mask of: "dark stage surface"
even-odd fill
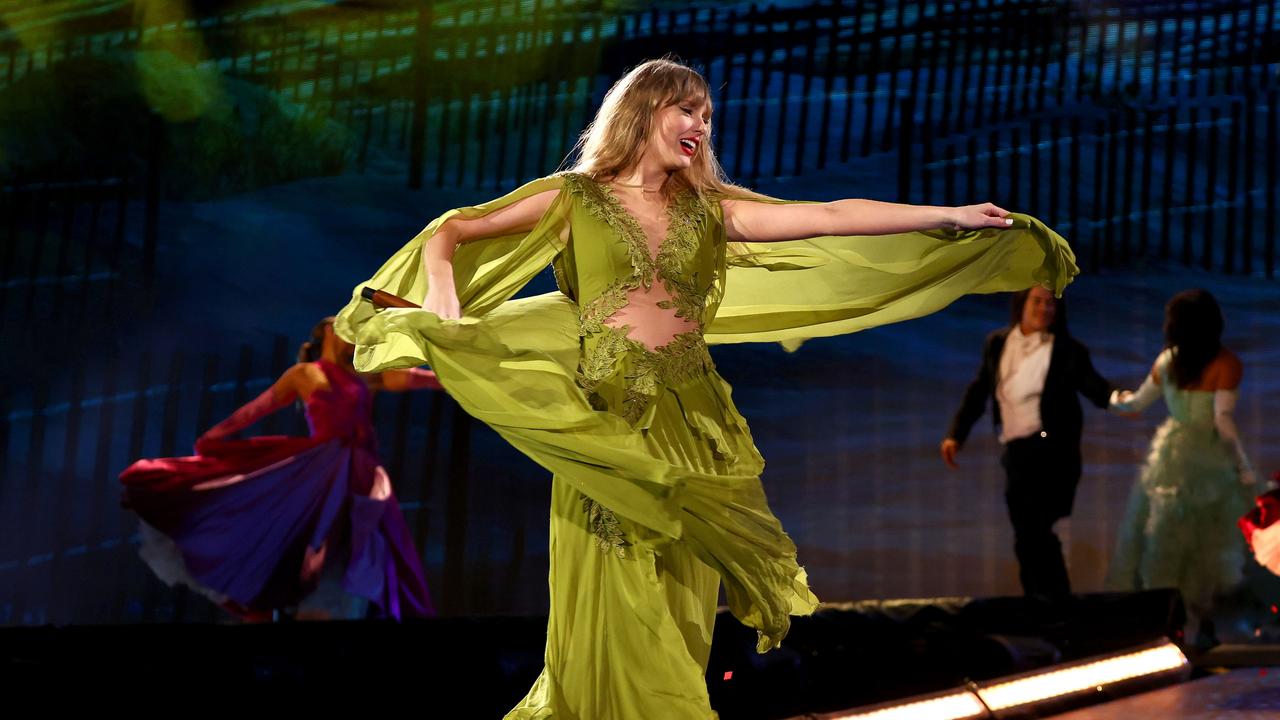
[[[204,694],[216,687],[218,700],[231,702],[256,697],[320,697],[334,689],[353,697],[372,678],[382,687],[409,689],[433,698],[432,710],[461,718],[498,718],[523,695],[541,668],[545,617],[446,618],[403,622],[281,622],[252,625],[169,624],[11,628],[0,630],[3,681],[15,697],[61,689],[119,687],[143,683],[165,693]],[[776,720],[809,713],[823,713],[942,691],[1115,652],[1179,635],[1183,608],[1174,592],[1154,591],[1144,593],[1085,595],[1064,604],[1046,604],[1019,598],[900,600],[823,606],[813,617],[798,618],[781,649],[762,655],[754,652],[755,634],[721,611],[707,677],[713,705],[725,720]]]

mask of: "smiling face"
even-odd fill
[[[645,149],[646,158],[666,170],[672,171],[689,168],[707,140],[710,132],[711,107],[705,100],[687,99],[674,102],[664,107],[655,115],[649,139]]]
[[[579,139],[578,159],[571,170],[596,178],[620,179],[624,182],[659,183],[663,174],[681,186],[705,191],[723,188],[723,174],[711,145],[711,123],[713,111],[710,88],[703,76],[690,67],[669,59],[645,61],[619,79],[607,92],[597,113]]]
[[[1047,331],[1052,325],[1056,314],[1056,300],[1052,292],[1042,287],[1036,287],[1031,289],[1024,303],[1020,325],[1024,334]]]

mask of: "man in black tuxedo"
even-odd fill
[[[1046,289],[1037,287],[1013,295],[1011,325],[988,335],[977,376],[969,385],[940,450],[946,465],[956,469],[956,455],[991,399],[995,423],[1005,450],[1001,460],[1007,476],[1006,501],[1015,536],[1015,548],[1023,591],[1029,596],[1053,600],[1070,595],[1070,585],[1059,540],[1052,528],[1056,520],[1070,515],[1082,467],[1080,447],[1083,415],[1077,392],[1105,410],[1114,387],[1093,368],[1087,348],[1067,333],[1065,305]]]

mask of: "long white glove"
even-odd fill
[[[1140,412],[1151,406],[1161,395],[1161,389],[1149,373],[1136,392],[1116,390],[1112,392],[1108,408],[1109,412],[1126,413]]]
[[[1217,390],[1214,394],[1214,423],[1219,435],[1232,449],[1236,457],[1236,466],[1240,473],[1240,483],[1250,486],[1254,485],[1256,480],[1253,468],[1243,447],[1234,418],[1234,411],[1238,401],[1239,394],[1237,389],[1230,390]]]

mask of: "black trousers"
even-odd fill
[[[1028,438],[1012,440],[1006,444],[1002,462],[1007,474],[1006,502],[1015,537],[1015,553],[1019,563],[1021,584],[1026,595],[1050,599],[1059,599],[1070,594],[1070,584],[1060,542],[1053,530],[1053,525],[1057,520],[1070,515],[1081,468],[1078,439],[1062,439],[1034,435]]]

